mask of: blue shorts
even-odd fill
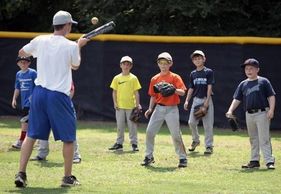
[[[50,130],[52,129],[53,134],[55,140],[60,140],[64,142],[71,142],[76,140],[76,115],[74,107],[70,97],[63,93],[46,89],[40,86],[36,86],[33,91],[31,102],[29,117],[29,128],[27,134],[29,138],[47,140],[49,139]]]

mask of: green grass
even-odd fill
[[[63,161],[61,153],[62,146],[61,142],[54,142],[52,137],[50,143],[50,154],[47,162],[29,162],[27,172],[29,184],[27,188],[23,189],[15,188],[14,183],[14,176],[18,169],[19,152],[9,148],[14,141],[15,141],[19,134],[19,122],[14,118],[8,118],[0,117],[0,193],[82,193],[193,193],[255,193],[259,194],[264,193],[280,193],[281,167],[280,163],[281,153],[281,132],[272,132],[272,140],[273,152],[276,158],[276,170],[267,170],[262,158],[260,170],[242,170],[241,165],[249,160],[250,149],[248,137],[246,131],[232,132],[231,130],[215,129],[215,137],[214,154],[210,156],[203,156],[204,148],[203,144],[199,147],[197,151],[188,155],[188,167],[183,169],[177,169],[178,159],[174,151],[171,138],[165,125],[156,137],[156,143],[154,156],[156,161],[155,164],[146,168],[139,165],[144,158],[145,140],[145,130],[146,124],[141,124],[139,128],[139,142],[140,152],[136,153],[131,152],[127,132],[123,152],[110,152],[106,149],[113,144],[116,138],[115,123],[91,122],[78,122],[78,139],[82,156],[82,163],[73,165],[73,174],[78,177],[82,185],[68,189],[59,187],[63,173]],[[187,147],[191,142],[190,132],[187,126],[182,126],[184,141]],[[203,142],[203,130],[200,128],[201,142]],[[34,149],[32,156],[38,151]]]

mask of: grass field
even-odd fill
[[[114,143],[116,136],[115,123],[91,122],[78,122],[78,139],[82,156],[82,164],[74,164],[73,173],[80,181],[82,185],[78,187],[68,188],[60,188],[60,182],[63,175],[63,161],[61,153],[62,142],[55,142],[51,138],[50,145],[50,154],[45,162],[29,162],[27,171],[28,179],[28,187],[24,189],[15,188],[14,183],[14,176],[18,169],[19,152],[10,148],[12,143],[15,141],[19,134],[19,122],[14,118],[8,118],[0,117],[0,193],[48,193],[52,194],[57,193],[121,193],[156,193],[231,193],[235,194],[240,193],[254,193],[258,194],[273,193],[281,193],[280,187],[281,179],[281,132],[272,132],[272,140],[273,152],[276,158],[276,170],[267,170],[262,158],[260,170],[242,170],[241,165],[249,161],[249,143],[246,131],[234,132],[230,130],[220,129],[215,129],[215,141],[214,154],[210,156],[204,156],[204,145],[202,144],[195,153],[188,153],[188,167],[183,169],[177,169],[178,159],[174,151],[171,138],[165,125],[156,137],[155,155],[155,164],[146,168],[139,165],[144,158],[145,130],[146,124],[139,125],[139,142],[140,152],[133,153],[129,144],[128,133],[126,131],[126,139],[123,152],[111,152],[106,149]],[[184,141],[187,147],[191,142],[190,132],[187,126],[182,126]],[[201,128],[201,142],[203,142],[203,131]],[[32,156],[35,156],[37,151],[35,147]]]

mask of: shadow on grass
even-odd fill
[[[47,160],[43,161],[29,161],[29,163],[33,163],[37,166],[48,168],[57,167],[63,167],[64,165],[64,163],[48,162],[50,161]]]
[[[213,154],[207,154],[201,153],[197,151],[193,152],[189,152],[187,155],[192,158],[205,157],[209,157]]]
[[[247,174],[251,173],[266,172],[270,172],[268,173],[273,172],[274,172],[274,170],[265,168],[259,169],[261,168],[253,168],[251,169],[247,168],[249,169],[244,168],[246,169],[238,168],[231,168],[233,169],[229,169],[227,170],[234,171],[235,171],[239,173],[243,173]]]
[[[165,172],[163,173],[167,172],[171,172],[174,171],[178,169],[178,167],[160,167],[150,166],[146,166],[145,168],[155,172]]]
[[[108,151],[108,153],[112,153],[118,155],[128,154],[132,154],[139,153],[131,150],[124,151],[118,150],[115,151],[111,151],[113,152]]]
[[[257,169],[243,169],[237,170],[241,173],[248,173],[263,172],[272,172],[275,170],[265,169],[261,169],[255,168]]]
[[[19,152],[20,154],[20,149],[15,148],[11,147],[9,147],[8,150],[8,152]]]
[[[12,147],[10,147],[6,150],[9,152],[19,152],[20,154],[21,149],[16,148]],[[33,150],[38,148],[34,146],[33,149]]]
[[[70,188],[65,187],[51,188],[34,187],[25,187],[27,188],[22,188],[10,190],[5,191],[11,193],[24,193],[22,194],[29,193],[34,193],[38,194],[41,193],[45,193],[50,194],[48,193],[55,194],[68,193]]]

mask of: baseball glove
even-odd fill
[[[226,115],[228,122],[232,130],[233,131],[237,131],[239,128],[239,123],[237,117],[234,115]]]
[[[165,82],[160,82],[156,84],[153,87],[155,93],[161,93],[161,94],[163,97],[167,97],[173,95],[175,93],[176,89],[173,85],[174,84],[172,84]]]
[[[139,121],[141,117],[142,109],[137,108],[139,107],[134,107],[136,108],[133,108],[131,113],[129,119],[134,122],[139,122]]]
[[[199,104],[201,105],[198,105],[194,107],[194,111],[193,113],[196,119],[198,120],[205,116],[207,114],[208,108],[206,108],[203,104]]]

